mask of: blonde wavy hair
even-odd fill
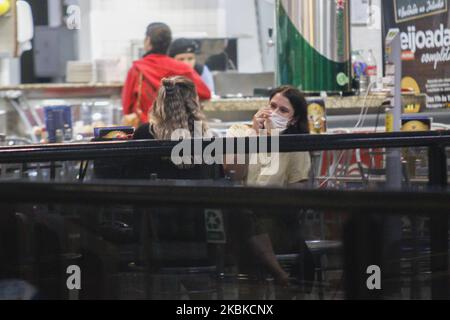
[[[194,135],[194,124],[201,121],[202,125],[202,134],[206,134],[207,130],[206,118],[201,109],[195,85],[191,80],[181,76],[174,77],[166,78],[162,79],[157,99],[155,101],[150,115],[151,133],[159,140],[171,140],[172,133],[179,129],[184,129],[189,130],[191,137]]]

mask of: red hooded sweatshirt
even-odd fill
[[[159,54],[149,54],[134,63],[128,74],[127,79],[122,92],[123,111],[125,115],[135,112],[139,115],[142,123],[147,123],[149,120],[148,115],[157,96],[161,81],[163,78],[175,76],[183,76],[193,81],[196,86],[200,100],[209,100],[211,97],[211,92],[196,71],[185,64],[165,55]]]

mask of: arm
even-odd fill
[[[300,182],[293,183],[289,183],[289,185],[288,186],[292,188],[303,189],[307,189],[309,184],[308,181],[298,181]]]
[[[250,210],[238,210],[235,214],[231,214],[232,220],[235,224],[233,226],[233,230],[239,234],[239,238],[242,239],[242,248],[245,248],[243,253],[252,263],[256,268],[262,267],[271,274],[280,285],[287,286],[288,284],[289,276],[285,270],[281,266],[274,252],[272,242],[264,224],[255,212]]]
[[[196,86],[197,92],[200,100],[210,100],[211,98],[211,92],[207,86],[200,77],[195,70],[190,68],[189,72],[186,75],[186,77],[192,80]]]
[[[289,276],[286,271],[283,270],[276,257],[273,248],[271,240],[267,234],[262,234],[253,236],[249,240],[249,244],[252,251],[255,255],[268,270],[275,279],[277,283],[283,286],[288,286],[289,282]]]
[[[136,88],[138,76],[137,72],[135,68],[131,68],[128,73],[127,78],[122,91],[122,101],[123,111],[124,115],[127,115],[133,112],[133,108],[136,102],[137,97],[136,92]]]
[[[289,164],[288,169],[289,167],[288,178],[288,186],[295,188],[307,188],[309,184],[311,165],[311,161],[310,154],[306,152],[299,152],[295,153],[289,154]]]
[[[225,155],[224,163],[223,167],[226,174],[228,175],[232,172],[234,172],[233,179],[233,181],[245,181],[248,173],[248,165],[248,161],[246,161],[247,164],[237,164],[237,155],[234,155],[234,160],[231,162],[226,160],[230,160]]]
[[[234,170],[234,181],[245,181],[247,177],[248,173],[250,156],[245,154],[245,160],[244,164],[238,164],[238,158],[242,158],[237,154],[228,154],[230,155],[225,155],[224,160],[224,170],[227,174]],[[250,136],[254,134],[249,127],[241,125],[234,125],[227,131],[226,136],[228,138],[241,138]]]
[[[214,79],[212,74],[208,67],[205,64],[204,68],[203,73],[201,77],[202,79],[208,87],[210,89],[211,93],[213,93],[215,92],[215,88]]]

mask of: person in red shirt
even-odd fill
[[[146,53],[142,59],[134,62],[132,67],[129,71],[122,93],[123,112],[125,116],[125,124],[136,126],[149,122],[149,113],[157,96],[162,79],[174,76],[183,76],[193,81],[196,86],[197,92],[200,100],[208,100],[212,97],[210,90],[193,68],[168,56],[167,53],[172,41],[172,34],[170,29],[165,23],[152,23],[147,28],[146,36],[144,46]]]

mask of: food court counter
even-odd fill
[[[26,136],[32,128],[39,124],[29,120],[31,115],[31,119],[42,117],[42,113],[38,110],[47,105],[70,105],[76,107],[74,123],[82,118],[89,118],[102,117],[101,123],[107,126],[121,124],[122,117],[121,110],[121,99],[122,83],[92,83],[90,84],[27,84],[15,86],[0,87],[0,132],[9,135]],[[335,96],[326,97],[323,101],[327,117],[327,123],[330,128],[352,128],[358,121],[362,109],[367,107],[367,126],[384,126],[384,115],[385,111],[382,105],[387,97],[383,95],[345,97]],[[251,120],[256,111],[268,104],[268,97],[251,97],[249,98],[215,98],[203,104],[206,115],[218,127],[226,127],[235,122],[242,122]],[[404,95],[403,104],[434,118],[435,122],[450,124],[450,113],[447,109],[430,112],[425,107],[426,99],[425,95]],[[40,119],[41,125],[44,119]]]

